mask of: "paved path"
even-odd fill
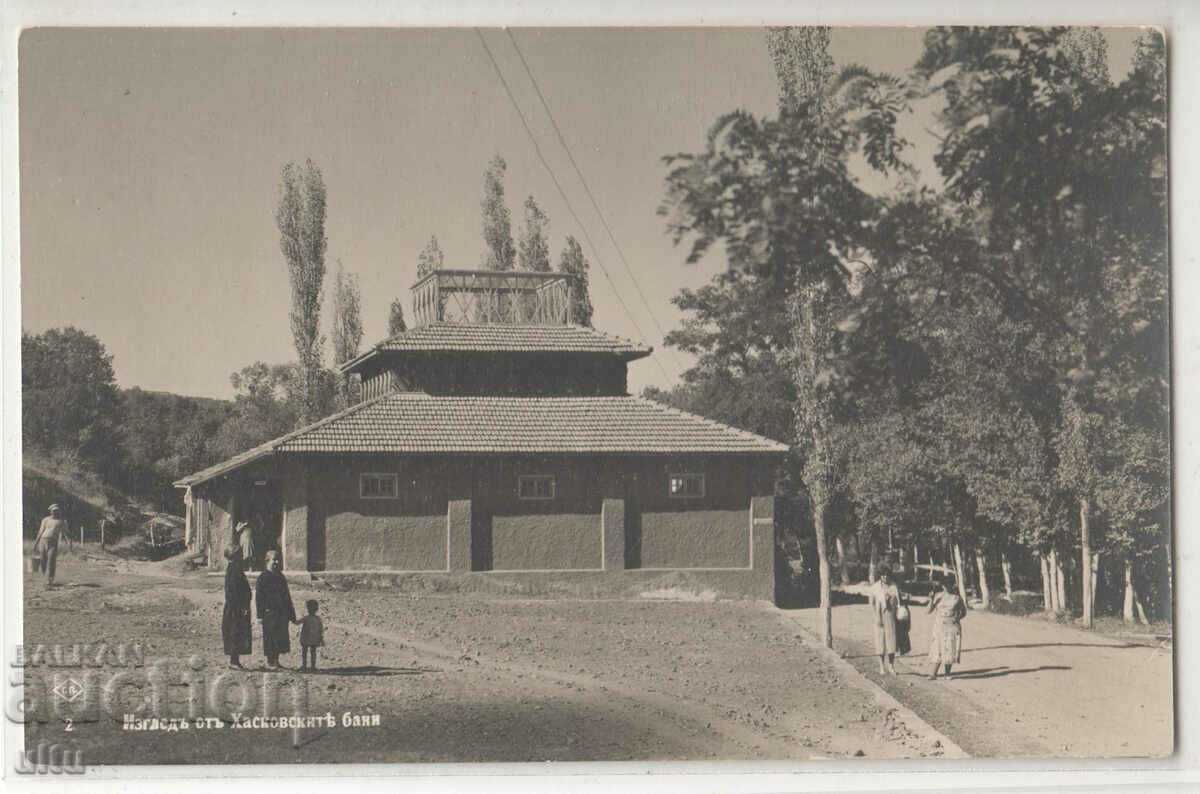
[[[921,605],[914,605],[913,652],[897,661],[898,676],[879,676],[871,632],[871,614],[866,604],[834,607],[833,616],[834,646],[850,663],[975,757],[1134,757],[1170,755],[1173,745],[1172,653],[1169,646],[1153,647],[1037,620],[972,611],[964,621],[964,652],[951,680],[928,681],[927,651],[932,623]],[[819,632],[819,610],[807,609],[787,613],[812,631]]]

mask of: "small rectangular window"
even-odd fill
[[[367,499],[394,499],[398,497],[398,474],[365,473],[360,475],[360,498]]]
[[[518,479],[518,497],[522,500],[551,500],[555,498],[555,477],[551,475],[521,475]]]
[[[698,498],[705,496],[705,481],[704,474],[686,473],[668,475],[668,496],[675,498]]]

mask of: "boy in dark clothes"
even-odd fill
[[[321,619],[317,616],[318,604],[316,600],[311,599],[306,601],[307,615],[297,621],[301,626],[299,640],[302,650],[302,659],[301,670],[309,669],[309,656],[311,653],[311,668],[314,672],[317,668],[316,659],[317,647],[323,645],[323,625]]]

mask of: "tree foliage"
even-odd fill
[[[418,256],[417,275],[418,280],[443,267],[444,263],[444,255],[440,248],[435,234],[430,239]]]
[[[1101,484],[1122,466],[1105,452],[1128,447],[1123,432],[1165,433],[1166,261],[1165,107],[1162,100],[1161,39],[1153,32],[1140,42],[1133,74],[1116,86],[1108,79],[1099,33],[1061,28],[942,28],[929,32],[917,70],[946,101],[940,122],[947,134],[936,157],[950,197],[973,211],[981,236],[979,251],[961,262],[984,283],[1009,318],[1034,321],[1050,340],[1042,352],[1051,368],[1059,411],[1051,429],[1056,477],[1079,511],[1081,553],[1087,562],[1094,547],[1091,524],[1103,524]],[[1090,620],[1089,564],[1082,564],[1085,624]],[[1151,478],[1165,481],[1167,463],[1162,455]]]
[[[325,234],[326,190],[320,170],[308,159],[303,167],[290,162],[282,168],[280,190],[275,216],[281,236],[280,246],[288,269],[292,301],[290,323],[299,364],[304,374],[306,396],[302,416],[305,421],[313,421],[319,417],[321,359],[324,339],[320,333],[319,321],[322,291],[326,268],[325,257],[327,242]]]
[[[97,337],[73,327],[48,330],[38,335],[22,334],[22,436],[24,445],[92,461],[104,460],[117,435],[117,427],[120,422],[120,404],[111,357]]]
[[[1149,32],[1137,43],[1132,74],[1117,84],[1108,75],[1105,39],[1096,29],[938,28],[929,33],[911,74],[897,79],[851,66],[834,75],[821,30],[771,29],[766,41],[779,78],[779,117],[759,119],[737,110],[716,120],[700,153],[670,156],[663,213],[676,243],[688,240],[691,263],[719,244],[729,260],[729,271],[675,298],[686,318],[666,339],[697,358],[676,389],[653,396],[723,421],[792,442],[819,539],[821,505],[847,499],[854,510],[837,512],[860,533],[938,545],[952,542],[1008,555],[1103,551],[1163,569],[1168,497],[1166,315],[1165,71],[1161,36]],[[894,124],[912,99],[935,95],[939,99],[937,164],[943,189],[915,188]],[[875,170],[900,175],[888,193],[867,194],[849,172],[856,154]],[[792,431],[782,432],[789,404],[796,410]]]
[[[483,269],[505,271],[514,269],[515,249],[512,236],[510,214],[506,204],[503,181],[507,166],[503,158],[496,154],[489,163],[485,171],[481,207],[482,227],[485,249]]]
[[[340,259],[335,277],[334,291],[332,340],[334,352],[334,365],[340,365],[356,357],[363,335],[361,316],[361,296],[357,274],[346,273]]]
[[[388,335],[393,336],[407,330],[407,327],[404,315],[403,303],[400,298],[394,298],[389,307],[388,326]]]
[[[546,238],[546,230],[549,220],[532,196],[528,196],[523,206],[524,220],[519,242],[518,257],[519,267],[523,270],[539,272],[551,272],[549,243]]]
[[[589,265],[580,245],[573,236],[568,235],[559,261],[558,272],[571,275],[568,299],[570,303],[572,322],[579,325],[591,327],[592,323],[593,307],[590,300],[588,275]]]

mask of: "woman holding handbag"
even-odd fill
[[[894,663],[895,655],[898,651],[897,614],[902,605],[899,588],[891,581],[891,571],[889,566],[883,564],[877,571],[878,578],[871,590],[870,601],[875,624],[874,630],[876,651],[879,656],[880,674],[897,674]]]

